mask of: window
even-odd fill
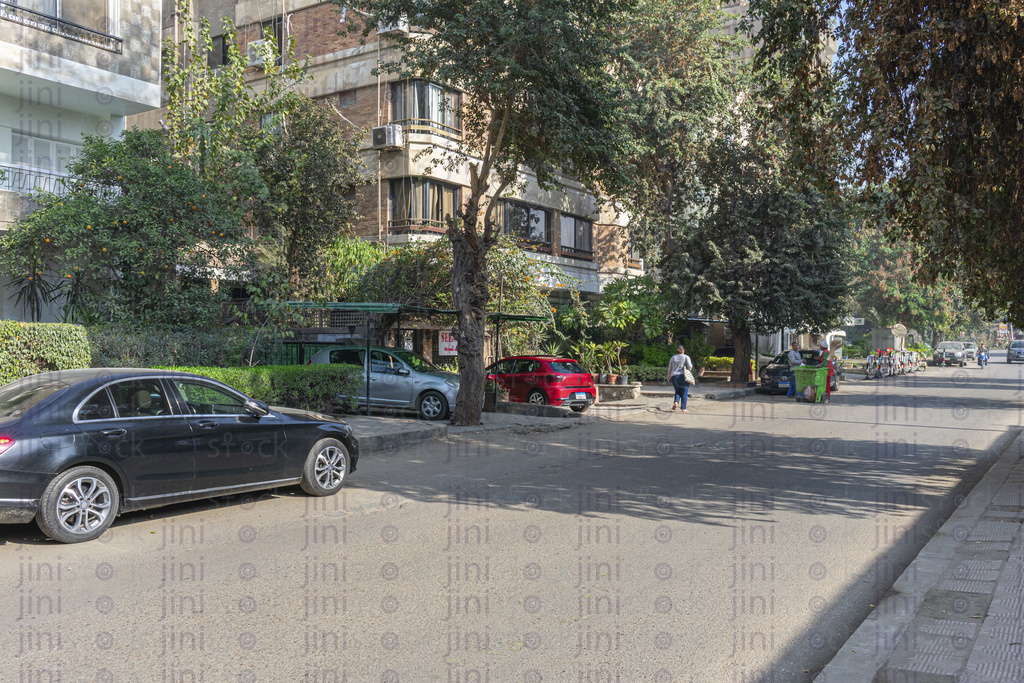
[[[399,370],[403,369],[402,363],[389,354],[379,351],[371,351],[371,372],[387,374],[398,374]]]
[[[228,64],[229,60],[228,51],[228,43],[223,35],[212,38],[211,49],[207,56],[207,62],[209,67],[214,68]]]
[[[352,349],[337,349],[331,351],[329,355],[330,364],[347,364],[363,368],[364,364],[365,351],[359,351]]]
[[[577,256],[588,257],[592,256],[592,222],[578,217],[562,214],[561,219],[561,241],[562,253],[569,256]]]
[[[511,374],[525,374],[534,372],[539,369],[539,364],[537,361],[526,359],[519,359],[514,362]]]
[[[110,389],[118,417],[123,418],[157,416],[170,414],[169,406],[165,396],[163,388],[159,381],[155,379],[133,380],[121,382],[111,385]]]
[[[42,383],[35,379],[30,377],[14,383],[9,384],[0,391],[0,420],[19,418],[28,410],[51,395],[70,386],[61,382],[50,382]]]
[[[357,102],[357,90],[352,89],[350,90],[340,92],[338,96],[338,104],[339,108],[347,108],[356,106]]]
[[[193,415],[238,415],[245,414],[244,403],[244,398],[238,395],[205,383],[184,381],[175,381],[175,384],[188,407],[189,412]]]
[[[280,17],[276,17],[270,20],[262,22],[261,26],[259,39],[267,39],[268,33],[272,36],[272,40],[277,56],[277,63],[281,64],[281,55],[283,51],[283,23]]]
[[[441,233],[447,229],[447,218],[457,215],[459,204],[459,191],[457,187],[431,180],[424,180],[409,178],[391,180],[391,227],[400,228],[426,229]]]
[[[504,232],[512,236],[517,241],[527,246],[536,247],[540,244],[542,252],[550,249],[550,212],[542,208],[505,200],[499,208],[499,221],[504,227]]]
[[[78,420],[82,421],[105,420],[114,418],[114,410],[107,389],[103,388],[88,398],[80,407],[78,413]]]
[[[12,136],[12,161],[14,165],[59,174],[66,174],[68,163],[72,157],[81,152],[81,146],[15,132]]]
[[[392,84],[392,122],[400,122],[407,126],[429,128],[445,133],[457,135],[461,133],[461,122],[459,116],[460,94],[445,89],[438,85],[418,80],[396,82]]]
[[[110,3],[106,0],[77,0],[66,2],[55,0],[15,0],[12,4],[46,16],[52,17],[104,34],[113,34],[114,26]]]

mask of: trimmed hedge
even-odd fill
[[[0,322],[0,386],[24,377],[42,372],[83,368],[89,368],[90,356],[88,337],[84,328],[76,325],[53,323],[26,323],[4,320]]]
[[[162,327],[142,328],[112,324],[92,327],[88,329],[92,367],[135,367],[176,366],[219,367],[247,366],[257,330],[239,327],[217,327],[210,330],[199,330],[188,327]],[[264,365],[271,363],[280,340],[272,335],[261,334],[253,354],[253,364]]]
[[[357,407],[357,397],[363,386],[363,370],[355,366],[338,364],[316,364],[296,366],[217,367],[165,367],[160,369],[172,370],[197,374],[222,382],[253,398],[274,406],[295,408],[331,414],[335,407],[352,410]],[[339,394],[349,397],[342,405],[337,398]]]

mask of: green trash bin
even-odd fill
[[[800,366],[793,369],[794,374],[796,401],[803,401],[808,400],[803,393],[808,386],[814,386],[814,391],[813,402],[824,402],[826,399],[826,389],[828,374],[828,366],[819,367],[811,366]]]

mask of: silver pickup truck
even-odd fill
[[[962,367],[966,364],[967,358],[967,353],[962,342],[954,341],[945,341],[940,343],[934,350],[931,365],[959,365]]]

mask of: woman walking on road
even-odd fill
[[[688,412],[687,407],[689,384],[687,377],[688,371],[693,368],[693,364],[689,356],[685,354],[685,349],[683,345],[678,345],[676,354],[670,359],[668,371],[668,380],[673,386],[675,391],[674,402],[672,407],[674,411],[678,405],[683,413]]]

